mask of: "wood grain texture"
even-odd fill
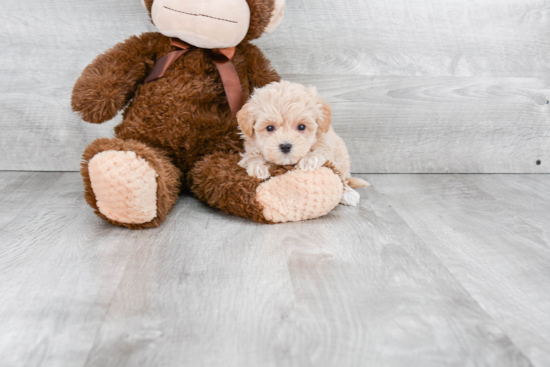
[[[136,232],[110,226],[96,218],[82,200],[79,173],[59,173],[55,184],[36,197],[22,198],[20,202],[32,205],[17,216],[8,230],[0,233],[0,361],[7,366],[275,366],[533,366],[524,353],[462,285],[434,253],[392,207],[389,198],[372,189],[361,189],[362,202],[359,208],[340,207],[320,220],[279,225],[261,225],[221,213],[185,196],[161,228]],[[0,186],[13,179],[14,173],[0,173]],[[534,309],[518,301],[518,314]],[[474,197],[463,206],[476,205]]]
[[[550,6],[546,0],[444,0],[440,1],[424,0],[395,0],[390,2],[382,0],[317,0],[290,0],[288,6],[288,13],[282,26],[272,36],[263,38],[258,43],[282,73],[340,75],[373,75],[487,77],[525,77],[548,78],[550,70],[548,47],[550,43]]]
[[[457,173],[497,173],[501,172],[536,173],[550,172],[550,108],[545,96],[550,94],[550,84],[537,79],[525,78],[389,77],[295,76],[289,74],[288,79],[311,85],[316,85],[334,108],[333,122],[336,130],[345,140],[352,158],[352,172],[361,173]]]
[[[0,172],[0,234],[10,229],[10,223],[21,213],[32,209],[34,201],[43,195],[44,191],[52,189],[52,185],[57,190],[56,184],[60,177],[59,173],[51,173],[41,172],[37,173],[29,172]]]
[[[315,1],[291,0],[288,5],[285,21],[275,34],[265,36],[257,42],[280,72],[292,80],[309,82],[335,97],[336,125],[350,145],[355,172],[550,172],[548,162],[550,53],[550,7],[545,0],[487,0],[473,1],[377,0]],[[97,55],[131,35],[154,30],[138,0],[71,2],[59,0],[3,0],[0,16],[0,112],[0,170],[77,171],[83,149],[96,137],[112,137],[112,129],[120,119],[100,126],[86,124],[70,111],[70,93],[78,75]],[[542,159],[543,165],[535,166],[536,159]]]
[[[135,241],[138,234],[105,225],[87,208],[82,196],[82,183],[77,173],[39,173],[43,181],[34,181],[33,194],[18,197],[20,206],[26,208],[8,225],[0,229],[0,309],[0,364],[7,367],[24,366],[82,366],[92,346],[98,327],[101,323],[126,265],[128,257],[139,245]],[[1,205],[0,218],[10,215],[11,206]],[[0,183],[11,182],[9,173],[1,172]],[[22,189],[12,186],[10,197],[18,196]],[[45,189],[43,182],[51,180],[56,182]]]
[[[396,211],[447,267],[464,287],[502,328],[536,366],[546,366],[550,364],[550,277],[550,175],[481,175],[471,176],[449,175],[372,175],[368,177],[378,191],[382,192]]]

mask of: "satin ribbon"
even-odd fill
[[[238,74],[232,62],[237,47],[228,48],[205,50],[209,55],[219,71],[232,114],[234,117],[243,105],[242,88]],[[143,82],[148,83],[164,76],[167,70],[182,56],[194,47],[178,39],[171,38],[171,45],[178,49],[160,58],[156,63],[151,74]]]

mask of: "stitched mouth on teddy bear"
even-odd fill
[[[198,17],[204,17],[212,19],[226,22],[233,23],[237,24],[238,22],[236,21],[225,19],[208,15],[203,14],[199,14],[187,12],[182,11],[170,8],[171,7],[163,6],[166,9],[175,12],[191,16]]]

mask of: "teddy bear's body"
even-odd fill
[[[160,33],[146,33],[138,37],[134,36],[103,54],[87,67],[75,85],[72,102],[73,108],[88,122],[99,123],[112,119],[120,110],[124,110],[122,123],[115,127],[115,139],[100,139],[92,143],[84,153],[82,171],[86,188],[86,199],[100,217],[114,224],[134,228],[156,227],[161,223],[173,206],[181,189],[186,186],[200,199],[227,212],[262,222],[272,222],[312,218],[328,212],[339,200],[341,184],[330,169],[317,172],[291,172],[294,176],[284,174],[277,183],[273,181],[263,190],[264,200],[258,196],[261,181],[250,177],[237,165],[242,147],[237,121],[231,111],[220,74],[208,50],[193,47],[169,67],[163,77],[146,83],[144,81],[160,58],[175,50],[170,38]],[[247,100],[254,89],[281,79],[260,50],[248,41],[259,36],[267,24],[274,6],[273,0],[247,0],[253,16],[247,37],[237,45],[232,62],[240,78],[243,100]],[[318,183],[324,193],[316,193],[326,205],[316,209],[305,203],[289,198],[299,213],[281,216],[280,212],[288,209],[280,196],[287,195],[288,187],[281,192],[277,185],[302,187]],[[150,11],[154,1],[146,0],[146,5]],[[269,210],[271,200],[277,201]]]
[[[242,150],[242,141],[239,137],[236,118],[232,116],[218,70],[205,50],[194,48],[170,67],[165,76],[152,82],[137,84],[132,99],[124,110],[123,122],[115,128],[116,137],[124,140],[133,139],[162,150],[169,156],[185,176],[201,157],[216,152],[237,152]],[[245,42],[237,47],[233,62],[240,78],[243,90],[243,99],[247,100],[253,89],[281,79],[262,53],[255,45]],[[141,80],[151,72],[155,61],[173,50],[169,38],[159,33],[146,33],[138,37],[133,37],[113,50],[127,48],[139,50],[142,58],[141,63],[145,66],[139,76]],[[120,62],[123,56],[119,56],[117,61]]]
[[[195,49],[190,51],[169,69],[165,76],[152,82],[138,86],[133,100],[124,113],[123,121],[115,130],[117,137],[125,140],[130,139],[138,140],[156,148],[164,150],[184,176],[183,183],[189,171],[200,158],[217,151],[232,152],[238,151],[240,144],[236,127],[236,119],[232,117],[217,69],[203,50]],[[234,62],[243,85],[244,97],[248,98],[248,90],[256,84],[248,78],[249,72],[246,61],[248,50],[254,46],[249,44],[239,46]],[[172,50],[168,39],[158,34],[146,34],[144,38],[157,39],[152,60],[158,59]],[[275,73],[272,80],[278,79]]]

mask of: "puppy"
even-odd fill
[[[359,202],[361,196],[353,189],[371,185],[367,182],[357,178],[352,178],[350,174],[350,157],[344,142],[334,131],[331,125],[331,110],[329,105],[317,92],[315,88],[307,88],[302,85],[285,81],[278,83],[272,83],[260,89],[256,89],[251,98],[237,115],[238,121],[244,141],[245,150],[239,165],[247,170],[248,175],[262,179],[270,178],[270,164],[285,165],[298,165],[299,169],[313,171],[323,166],[327,161],[332,163],[341,174],[345,184],[341,204],[356,206]]]

